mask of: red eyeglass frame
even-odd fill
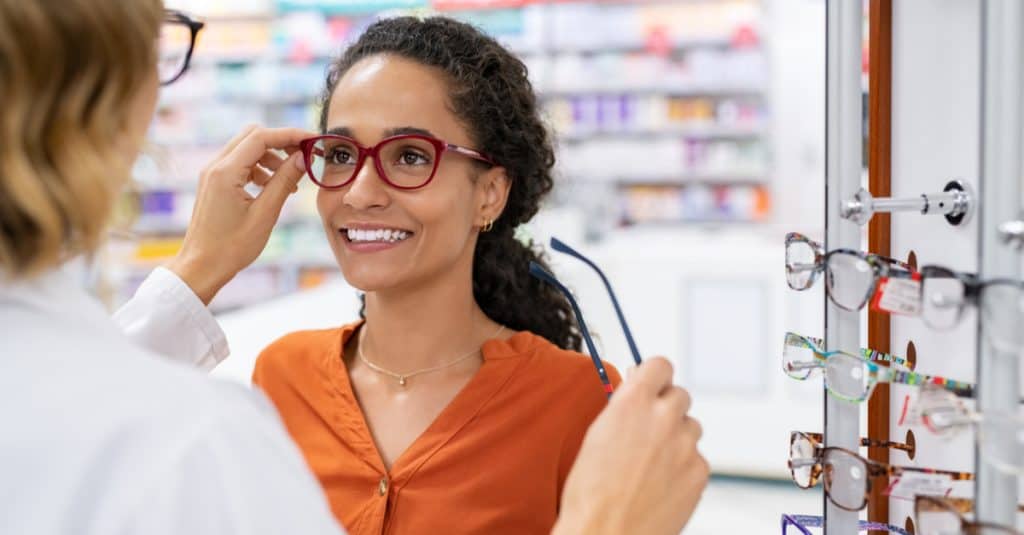
[[[353,182],[361,170],[368,156],[372,156],[375,169],[380,179],[390,186],[400,190],[416,190],[425,187],[433,181],[443,155],[447,152],[451,152],[496,166],[498,165],[492,158],[476,150],[449,143],[433,137],[416,134],[403,134],[386,138],[372,146],[366,147],[351,137],[327,134],[304,139],[300,141],[299,146],[302,151],[307,175],[319,187],[329,190],[336,190],[347,186]],[[430,176],[423,184],[415,186],[402,186],[394,183],[388,178],[378,157],[378,153],[381,146],[402,139],[416,139],[428,142],[434,146],[436,154]],[[331,139],[350,143],[357,148],[358,153],[354,171],[351,178],[339,185],[329,186],[322,183],[314,176],[312,168],[313,152],[315,143],[325,139]]]

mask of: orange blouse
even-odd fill
[[[298,332],[285,336],[268,347],[257,360],[253,378],[275,404],[287,428],[325,490],[334,514],[350,534],[548,534],[556,519],[562,488],[580,447],[586,429],[606,404],[606,395],[589,357],[562,349],[529,332],[519,332],[507,340],[490,340],[482,346],[483,366],[429,427],[394,463],[389,473],[385,468],[353,392],[342,357],[343,347],[359,323],[336,329]],[[614,367],[606,363],[607,373],[615,386],[622,380]]]

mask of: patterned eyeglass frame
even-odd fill
[[[787,283],[792,290],[801,291],[810,289],[825,270],[829,258],[837,254],[846,254],[858,257],[870,265],[873,271],[873,279],[870,287],[857,308],[849,308],[840,303],[835,299],[830,285],[826,284],[826,292],[830,300],[839,308],[849,311],[856,311],[861,309],[869,302],[877,290],[879,281],[883,278],[901,278],[912,279],[919,276],[912,266],[899,260],[885,256],[844,248],[832,250],[826,253],[823,245],[799,233],[791,232],[786,235],[785,246],[787,250],[792,243],[807,243],[815,253],[815,260],[813,264],[799,266],[799,270],[812,272],[807,284],[800,288],[796,287],[789,283],[790,277],[795,271],[787,260],[786,265]],[[892,266],[899,268],[894,270]]]
[[[961,533],[983,533],[995,535],[1024,535],[1023,533],[1013,528],[990,523],[972,521],[965,518],[964,514],[972,512],[974,508],[974,500],[960,498],[917,495],[914,501],[915,521],[920,525],[920,514],[927,509],[931,512],[936,511],[953,513],[959,520]],[[1018,505],[1018,512],[1024,512],[1024,505]]]
[[[813,535],[808,528],[819,528],[824,527],[824,520],[823,516],[813,515],[781,514],[781,530],[782,535],[788,535],[787,527],[792,526],[799,530],[801,535]],[[858,523],[858,531],[874,531],[879,530],[902,535],[911,535],[907,530],[894,525],[860,520]]]
[[[887,476],[892,477],[901,475],[906,472],[945,475],[956,481],[974,481],[974,475],[970,473],[915,467],[896,466],[868,459],[856,453],[846,449],[837,447],[819,447],[816,443],[812,458],[792,458],[793,444],[802,437],[802,432],[791,433],[790,450],[791,457],[788,464],[794,482],[798,487],[806,489],[812,488],[823,479],[824,469],[823,464],[827,455],[832,452],[839,452],[859,461],[863,466],[867,475],[865,479],[865,491],[861,505],[856,508],[849,508],[837,502],[831,495],[830,484],[825,477],[824,482],[824,492],[829,501],[841,509],[854,512],[862,510],[867,506],[869,497],[872,487],[872,479],[881,476]],[[801,486],[797,481],[795,469],[810,468],[810,478],[807,486]]]
[[[784,347],[796,347],[809,349],[815,354],[815,360],[801,362],[799,368],[786,367],[792,363],[788,363],[783,353],[783,371],[796,380],[806,380],[814,370],[825,369],[828,358],[840,354],[862,360],[868,370],[868,386],[862,396],[854,398],[833,390],[829,384],[827,374],[823,374],[827,392],[837,399],[852,403],[859,403],[868,399],[878,383],[901,384],[911,386],[918,386],[926,384],[933,384],[952,392],[960,397],[973,398],[975,388],[973,384],[941,377],[922,374],[907,370],[900,370],[878,365],[876,362],[890,362],[907,368],[907,361],[903,358],[865,348],[861,349],[859,355],[843,351],[826,351],[822,348],[824,340],[804,336],[788,331],[785,336]],[[802,378],[795,377],[789,372],[803,369],[809,370],[808,375]]]

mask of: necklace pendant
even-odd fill
[[[406,377],[404,376],[400,376],[398,381],[400,386],[405,387],[406,385]]]

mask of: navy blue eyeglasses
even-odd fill
[[[555,287],[567,298],[573,310],[582,335],[600,379],[609,397],[613,391],[605,369],[597,351],[591,335],[576,300],[569,289],[565,286],[552,274],[539,264],[531,261],[529,268],[531,275]],[[600,277],[609,295],[633,357],[634,362],[638,365],[642,362],[639,352],[615,294],[607,278],[601,269],[589,259],[563,242],[553,237],[550,244],[553,249],[581,260],[595,271]]]

